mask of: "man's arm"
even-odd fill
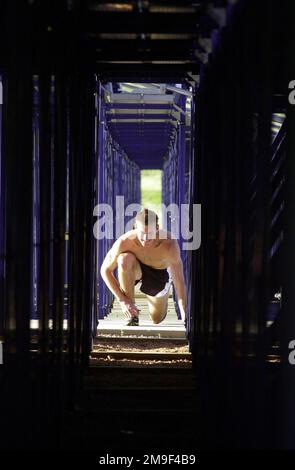
[[[171,241],[171,245],[169,249],[169,265],[171,270],[171,274],[173,282],[175,288],[182,320],[185,321],[186,319],[186,297],[187,293],[183,270],[183,265],[177,240],[173,239]]]
[[[138,314],[138,310],[131,300],[125,294],[121,289],[117,279],[116,278],[113,273],[118,264],[117,259],[120,254],[124,252],[124,242],[119,238],[113,245],[106,255],[101,267],[100,272],[103,279],[107,286],[117,299],[120,303],[122,310],[127,317],[131,314]]]
[[[117,266],[118,265],[117,260],[118,256],[123,252],[122,242],[119,238],[112,246],[108,252],[101,266],[100,271],[102,277],[104,281],[116,298],[120,301],[124,300],[125,296],[123,292],[121,291],[120,286],[116,278],[113,273]]]

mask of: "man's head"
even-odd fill
[[[151,246],[154,244],[154,240],[157,238],[157,234],[159,229],[158,220],[158,215],[153,211],[145,208],[138,212],[135,218],[135,222],[134,227],[137,232],[137,236],[140,242],[144,246]]]

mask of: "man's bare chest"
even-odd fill
[[[166,269],[169,265],[168,259],[166,255],[166,250],[161,246],[157,248],[150,248],[142,247],[144,248],[133,247],[132,251],[136,256],[138,260],[147,265],[153,267],[157,269]]]

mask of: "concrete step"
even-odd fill
[[[101,338],[97,338],[93,345],[93,352],[97,353],[100,352],[111,352],[123,354],[125,353],[146,353],[150,354],[155,353],[160,353],[164,355],[171,354],[169,353],[176,354],[190,353],[188,342],[184,339],[178,340],[180,339],[173,340],[165,338],[124,338],[114,337],[112,338],[105,337]]]
[[[124,336],[128,337],[129,336],[135,337],[139,336],[146,337],[156,337],[160,338],[181,339],[185,339],[186,335],[185,330],[183,325],[173,325],[161,326],[161,328],[157,325],[149,324],[147,323],[137,327],[136,326],[130,327],[124,326],[123,322],[118,323],[116,322],[100,322],[98,326],[97,332],[98,338],[100,334],[109,335],[115,335],[120,337]]]
[[[150,359],[152,360],[144,359],[125,359],[127,358],[119,359],[114,359],[90,357],[90,366],[98,370],[102,370],[109,369],[113,370],[115,366],[125,370],[135,369],[146,372],[148,370],[164,370],[168,368],[172,370],[191,370],[192,366],[192,360],[186,359]]]
[[[149,338],[142,337],[138,337],[136,340],[136,347],[146,347],[147,340],[149,347],[155,347],[157,348],[166,347],[166,348],[172,345],[172,347],[186,346],[188,350],[188,343],[186,338],[178,338],[172,340],[168,338],[149,337]],[[106,345],[104,344],[110,345],[112,344],[116,346],[120,345],[124,348],[125,346],[130,347],[130,338],[126,337],[118,338],[112,335],[101,335],[94,338],[93,347],[97,346]]]
[[[84,409],[93,410],[104,412],[120,413],[125,414],[136,411],[137,413],[147,411],[150,405],[154,412],[166,412],[178,409],[183,411],[192,410],[194,404],[194,399],[197,393],[197,388],[173,388],[159,388],[148,389],[130,388],[121,390],[115,389],[104,390],[90,388],[84,391]],[[181,395],[182,401],[178,400]]]
[[[196,382],[196,374],[193,369],[185,369],[183,368],[176,370],[167,367],[163,367],[161,370],[157,369],[147,369],[143,371],[136,368],[130,367],[124,369],[114,366],[116,367],[99,369],[95,367],[89,367],[85,376],[86,381],[94,381],[101,387],[109,387],[121,389],[123,387],[142,387],[143,389],[153,387],[167,387],[175,388],[176,386],[187,387],[195,386]]]
[[[98,351],[94,349],[91,353],[91,358],[100,358],[117,359],[136,360],[140,361],[141,360],[175,360],[183,359],[187,360],[191,360],[191,353],[174,353],[166,352],[168,353],[156,352],[139,352],[123,351],[125,352],[111,350],[105,351]]]
[[[160,340],[164,340],[171,341],[171,340],[187,342],[187,337],[186,339],[185,335],[171,337],[170,338],[168,334],[164,335],[158,334],[153,334],[149,332],[145,334],[144,330],[142,334],[132,333],[134,334],[129,334],[128,332],[118,335],[112,331],[108,332],[107,329],[105,334],[103,331],[100,331],[96,338],[95,337],[94,341],[99,341],[102,339],[109,338],[113,338],[117,340],[123,340],[129,341],[130,339],[139,341],[142,340],[147,340],[145,339],[156,341]]]
[[[113,321],[117,322],[126,323],[127,319],[123,313],[121,312],[112,312],[109,316],[105,317],[101,322],[113,322]],[[141,322],[149,322],[153,324],[153,323],[148,312],[140,312],[139,315],[139,324],[144,324]],[[176,325],[178,325],[181,320],[179,320],[171,313],[167,313],[165,320]]]
[[[197,389],[197,378],[195,373],[192,368],[180,368],[174,369],[170,367],[150,368],[141,369],[137,367],[121,367],[115,366],[110,368],[106,367],[91,367],[88,369],[84,379],[85,391],[95,391],[104,398],[109,396],[105,392],[110,390],[114,391],[114,397],[120,397],[120,393],[127,390],[132,394],[136,395],[136,391],[143,391],[145,396],[151,397],[152,395],[156,397],[158,393],[164,400],[168,392],[170,397],[172,393],[177,396],[178,391],[192,391]]]

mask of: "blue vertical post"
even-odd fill
[[[104,139],[105,135],[104,130],[104,115],[103,117],[102,90],[100,82],[98,85],[98,159],[99,157],[98,166],[98,203],[103,203],[104,201],[105,190],[104,185],[105,178],[104,177],[105,168],[104,167],[104,152],[105,144]],[[99,319],[104,318],[105,314],[104,297],[105,293],[104,288],[103,281],[100,275],[99,273],[97,278],[99,278],[98,293],[99,302],[98,307],[98,313]],[[104,248],[105,240],[98,240],[98,272],[100,273],[100,267],[103,261],[104,255]]]
[[[190,141],[188,163],[188,202],[190,209],[190,232],[193,228],[192,220],[193,218],[193,206],[197,201],[194,200],[195,188],[195,173],[196,167],[195,158],[196,160],[195,149],[196,145],[195,140],[196,129],[195,128],[195,119],[196,91],[194,88],[191,103],[191,108],[190,112],[191,116],[190,129]],[[187,274],[188,278],[187,293],[188,306],[187,310],[188,320],[187,328],[190,345],[190,351],[193,346],[191,331],[193,330],[195,323],[195,318],[194,313],[196,310],[196,297],[199,293],[194,291],[195,281],[195,271],[192,266],[196,266],[196,252],[191,250],[188,254],[187,265]]]
[[[185,114],[180,113],[180,125],[178,135],[179,133],[178,146],[178,193],[177,197],[179,206],[186,201],[186,192],[185,175],[186,161],[187,157],[186,150],[186,127],[185,129],[186,123],[186,118]],[[186,96],[181,95],[180,100],[180,105],[181,109],[185,112],[186,108]],[[183,238],[180,238],[181,243]]]
[[[99,103],[100,99],[99,92],[99,83],[98,78],[99,77],[95,76],[95,98],[94,135],[94,176],[95,174],[93,185],[94,183],[94,206],[96,206],[98,202],[99,196],[99,128]],[[99,315],[98,310],[98,297],[99,275],[98,263],[99,255],[99,245],[98,241],[94,238],[93,245],[93,253],[94,257],[93,264],[92,292],[92,323],[91,321],[92,336],[95,337],[97,329],[98,319]]]
[[[5,264],[5,187],[4,183],[5,179],[5,171],[3,153],[2,126],[3,100],[3,90],[2,77],[0,77],[0,297],[1,301],[0,310],[4,312],[4,307],[3,303],[4,299],[4,286]],[[2,315],[0,315],[0,334],[3,334],[4,324],[4,319]]]
[[[181,209],[181,204],[187,203],[187,192],[186,171],[187,161],[189,156],[187,152],[186,135],[186,103],[187,99],[185,95],[181,95],[179,105],[183,112],[180,115],[180,126],[179,130],[178,151],[178,199],[179,209]],[[188,282],[188,274],[187,270],[188,252],[181,251],[182,258],[184,270],[184,274],[187,284]],[[184,240],[182,236],[181,230],[181,226],[179,226],[180,239],[179,240],[181,248]]]
[[[37,319],[38,315],[38,296],[39,290],[38,286],[39,280],[39,255],[40,233],[40,194],[39,171],[39,154],[40,150],[39,139],[40,128],[39,115],[40,106],[39,83],[38,76],[33,76],[33,104],[32,121],[33,143],[33,180],[32,203],[33,210],[32,219],[32,235],[33,233],[32,242],[32,255],[31,288],[31,319]]]
[[[56,89],[55,78],[52,74],[51,78],[50,101],[50,113],[51,129],[52,129],[50,137],[51,144],[50,149],[51,153],[50,158],[50,255],[49,278],[49,314],[50,312],[49,318],[52,319],[53,313],[53,304],[54,300],[53,293],[53,284],[54,280],[53,267],[54,241],[54,176],[54,166],[55,144],[54,134],[55,122],[55,97]]]

